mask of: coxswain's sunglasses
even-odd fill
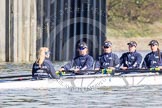
[[[46,51],[45,54],[46,55],[50,55],[50,51]]]

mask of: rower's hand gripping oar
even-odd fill
[[[56,71],[56,75],[61,76],[66,75],[66,72],[64,71]]]
[[[109,69],[101,69],[102,74],[111,74],[116,70]]]

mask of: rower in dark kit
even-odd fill
[[[127,69],[139,69],[142,61],[142,57],[141,54],[136,51],[137,43],[134,41],[129,41],[131,42],[127,43],[129,51],[130,52],[123,53],[121,57],[120,58],[120,69],[126,70]]]
[[[41,47],[39,50],[38,58],[37,59],[33,65],[32,72],[32,76],[34,79],[49,78],[58,78],[58,77],[55,72],[56,72],[52,63],[49,59],[50,55],[49,49],[45,47]]]
[[[114,70],[117,66],[118,68],[119,63],[119,59],[117,55],[114,53],[112,53],[112,42],[108,41],[105,41],[102,47],[102,48],[104,52],[103,54],[99,56],[98,61],[97,59],[95,70],[104,69],[111,69]]]
[[[158,41],[156,40],[151,40],[149,43],[149,44],[151,51],[151,52],[146,55],[143,62],[142,67],[147,69],[148,68],[157,68],[162,69],[162,52],[160,52],[159,45]]]
[[[88,70],[93,69],[93,64],[94,60],[93,57],[88,54],[88,47],[86,43],[84,42],[80,42],[77,47],[78,53],[79,51],[79,56],[76,57],[70,61],[70,62],[65,65],[61,67],[60,71],[63,71],[74,70],[74,73],[78,75],[84,74],[88,74],[87,73],[83,73],[79,71],[82,70]]]

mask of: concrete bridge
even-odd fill
[[[0,0],[0,15],[1,13],[0,22],[0,61],[9,62],[28,62],[36,60],[36,53],[39,48],[43,46],[49,47],[52,53],[51,58],[54,61],[68,60],[72,58],[77,54],[76,50],[76,46],[78,42],[82,40],[88,43],[89,48],[89,52],[95,59],[102,51],[101,46],[103,41],[105,40],[106,28],[106,0]]]

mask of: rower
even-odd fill
[[[162,52],[160,52],[159,45],[158,41],[156,40],[151,40],[148,45],[150,46],[151,52],[146,55],[143,62],[142,67],[147,69],[148,68],[158,68],[162,69]]]
[[[79,75],[86,74],[88,73],[83,73],[78,70],[88,70],[93,68],[93,64],[94,60],[93,57],[88,54],[88,47],[86,43],[84,42],[80,42],[77,47],[77,51],[79,52],[79,56],[77,56],[68,63],[65,65],[61,67],[60,71],[64,71],[73,70],[75,74]]]
[[[99,56],[98,61],[97,59],[95,70],[104,69],[111,69],[114,70],[117,66],[118,68],[119,63],[119,59],[117,55],[114,53],[112,53],[112,42],[110,41],[106,41],[108,40],[104,41],[104,43],[102,47],[104,53],[103,54]]]
[[[50,55],[49,49],[46,47],[41,47],[39,50],[38,58],[37,59],[33,65],[32,72],[32,77],[35,79],[50,78],[58,78],[58,77],[55,72],[56,72],[52,63],[49,59]]]
[[[142,57],[141,54],[136,51],[137,43],[134,41],[129,41],[131,42],[127,43],[129,51],[130,52],[123,53],[121,57],[120,58],[120,69],[124,70],[129,69],[136,69],[140,68],[140,65],[142,61]]]

